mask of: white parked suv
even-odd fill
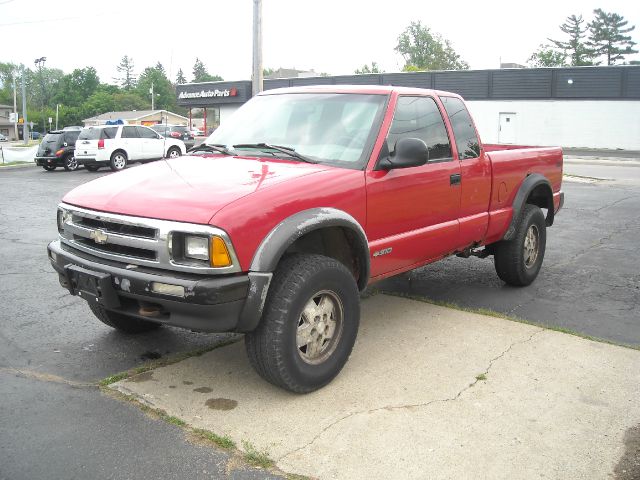
[[[148,127],[135,125],[102,125],[83,128],[76,143],[75,156],[79,163],[83,163],[87,170],[96,171],[102,166],[108,166],[115,171],[124,169],[129,162],[142,162],[155,160],[163,158],[174,158],[186,153],[185,143],[181,140],[163,137]]]

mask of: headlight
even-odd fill
[[[185,257],[190,258],[208,261],[210,257],[209,252],[209,239],[206,237],[186,235],[185,237],[184,246]]]
[[[215,268],[227,267],[232,265],[232,261],[228,246],[223,238],[218,236],[213,236],[195,235],[178,232],[172,232],[168,239],[168,245],[172,258],[176,263],[193,264],[198,264]]]

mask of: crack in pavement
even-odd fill
[[[53,383],[65,385],[75,388],[98,388],[97,384],[91,383],[76,382],[56,375],[15,368],[9,367],[0,367],[0,372],[15,375],[21,378],[26,378],[49,383]]]
[[[632,199],[636,197],[638,195],[631,195],[615,201],[610,204],[602,206],[602,207],[596,209],[595,212],[599,212],[603,210],[614,206],[624,201]]]
[[[314,443],[327,431],[345,420],[358,415],[372,413],[383,410],[390,411],[423,407],[427,407],[436,403],[444,403],[454,401],[458,399],[467,391],[475,386],[481,380],[478,377],[487,375],[495,362],[511,351],[514,346],[531,342],[535,336],[548,330],[545,328],[539,328],[524,340],[511,343],[508,347],[498,355],[491,359],[486,369],[474,379],[475,380],[460,390],[457,394],[452,397],[441,399],[437,399],[422,403],[401,405],[391,405],[353,412],[346,415],[334,421],[315,435],[311,441],[285,454],[277,459],[276,463],[281,461],[287,457],[304,449],[310,446]]]
[[[580,257],[588,253],[592,249],[599,247],[604,246],[606,242],[611,240],[615,235],[618,235],[628,230],[640,227],[635,224],[627,224],[623,226],[613,230],[608,234],[600,238],[594,243],[582,249],[578,252],[573,255],[567,260],[564,262],[554,264],[550,266],[551,269],[565,267],[574,262]]]

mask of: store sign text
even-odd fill
[[[233,97],[238,95],[238,91],[236,87],[228,89],[221,90],[217,89],[213,90],[205,90],[194,92],[188,92],[182,91],[177,98],[181,99],[200,98],[223,97]]]

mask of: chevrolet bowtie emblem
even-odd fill
[[[92,230],[90,234],[90,238],[96,242],[94,243],[101,244],[106,244],[108,239],[108,235],[105,231],[101,230]]]

